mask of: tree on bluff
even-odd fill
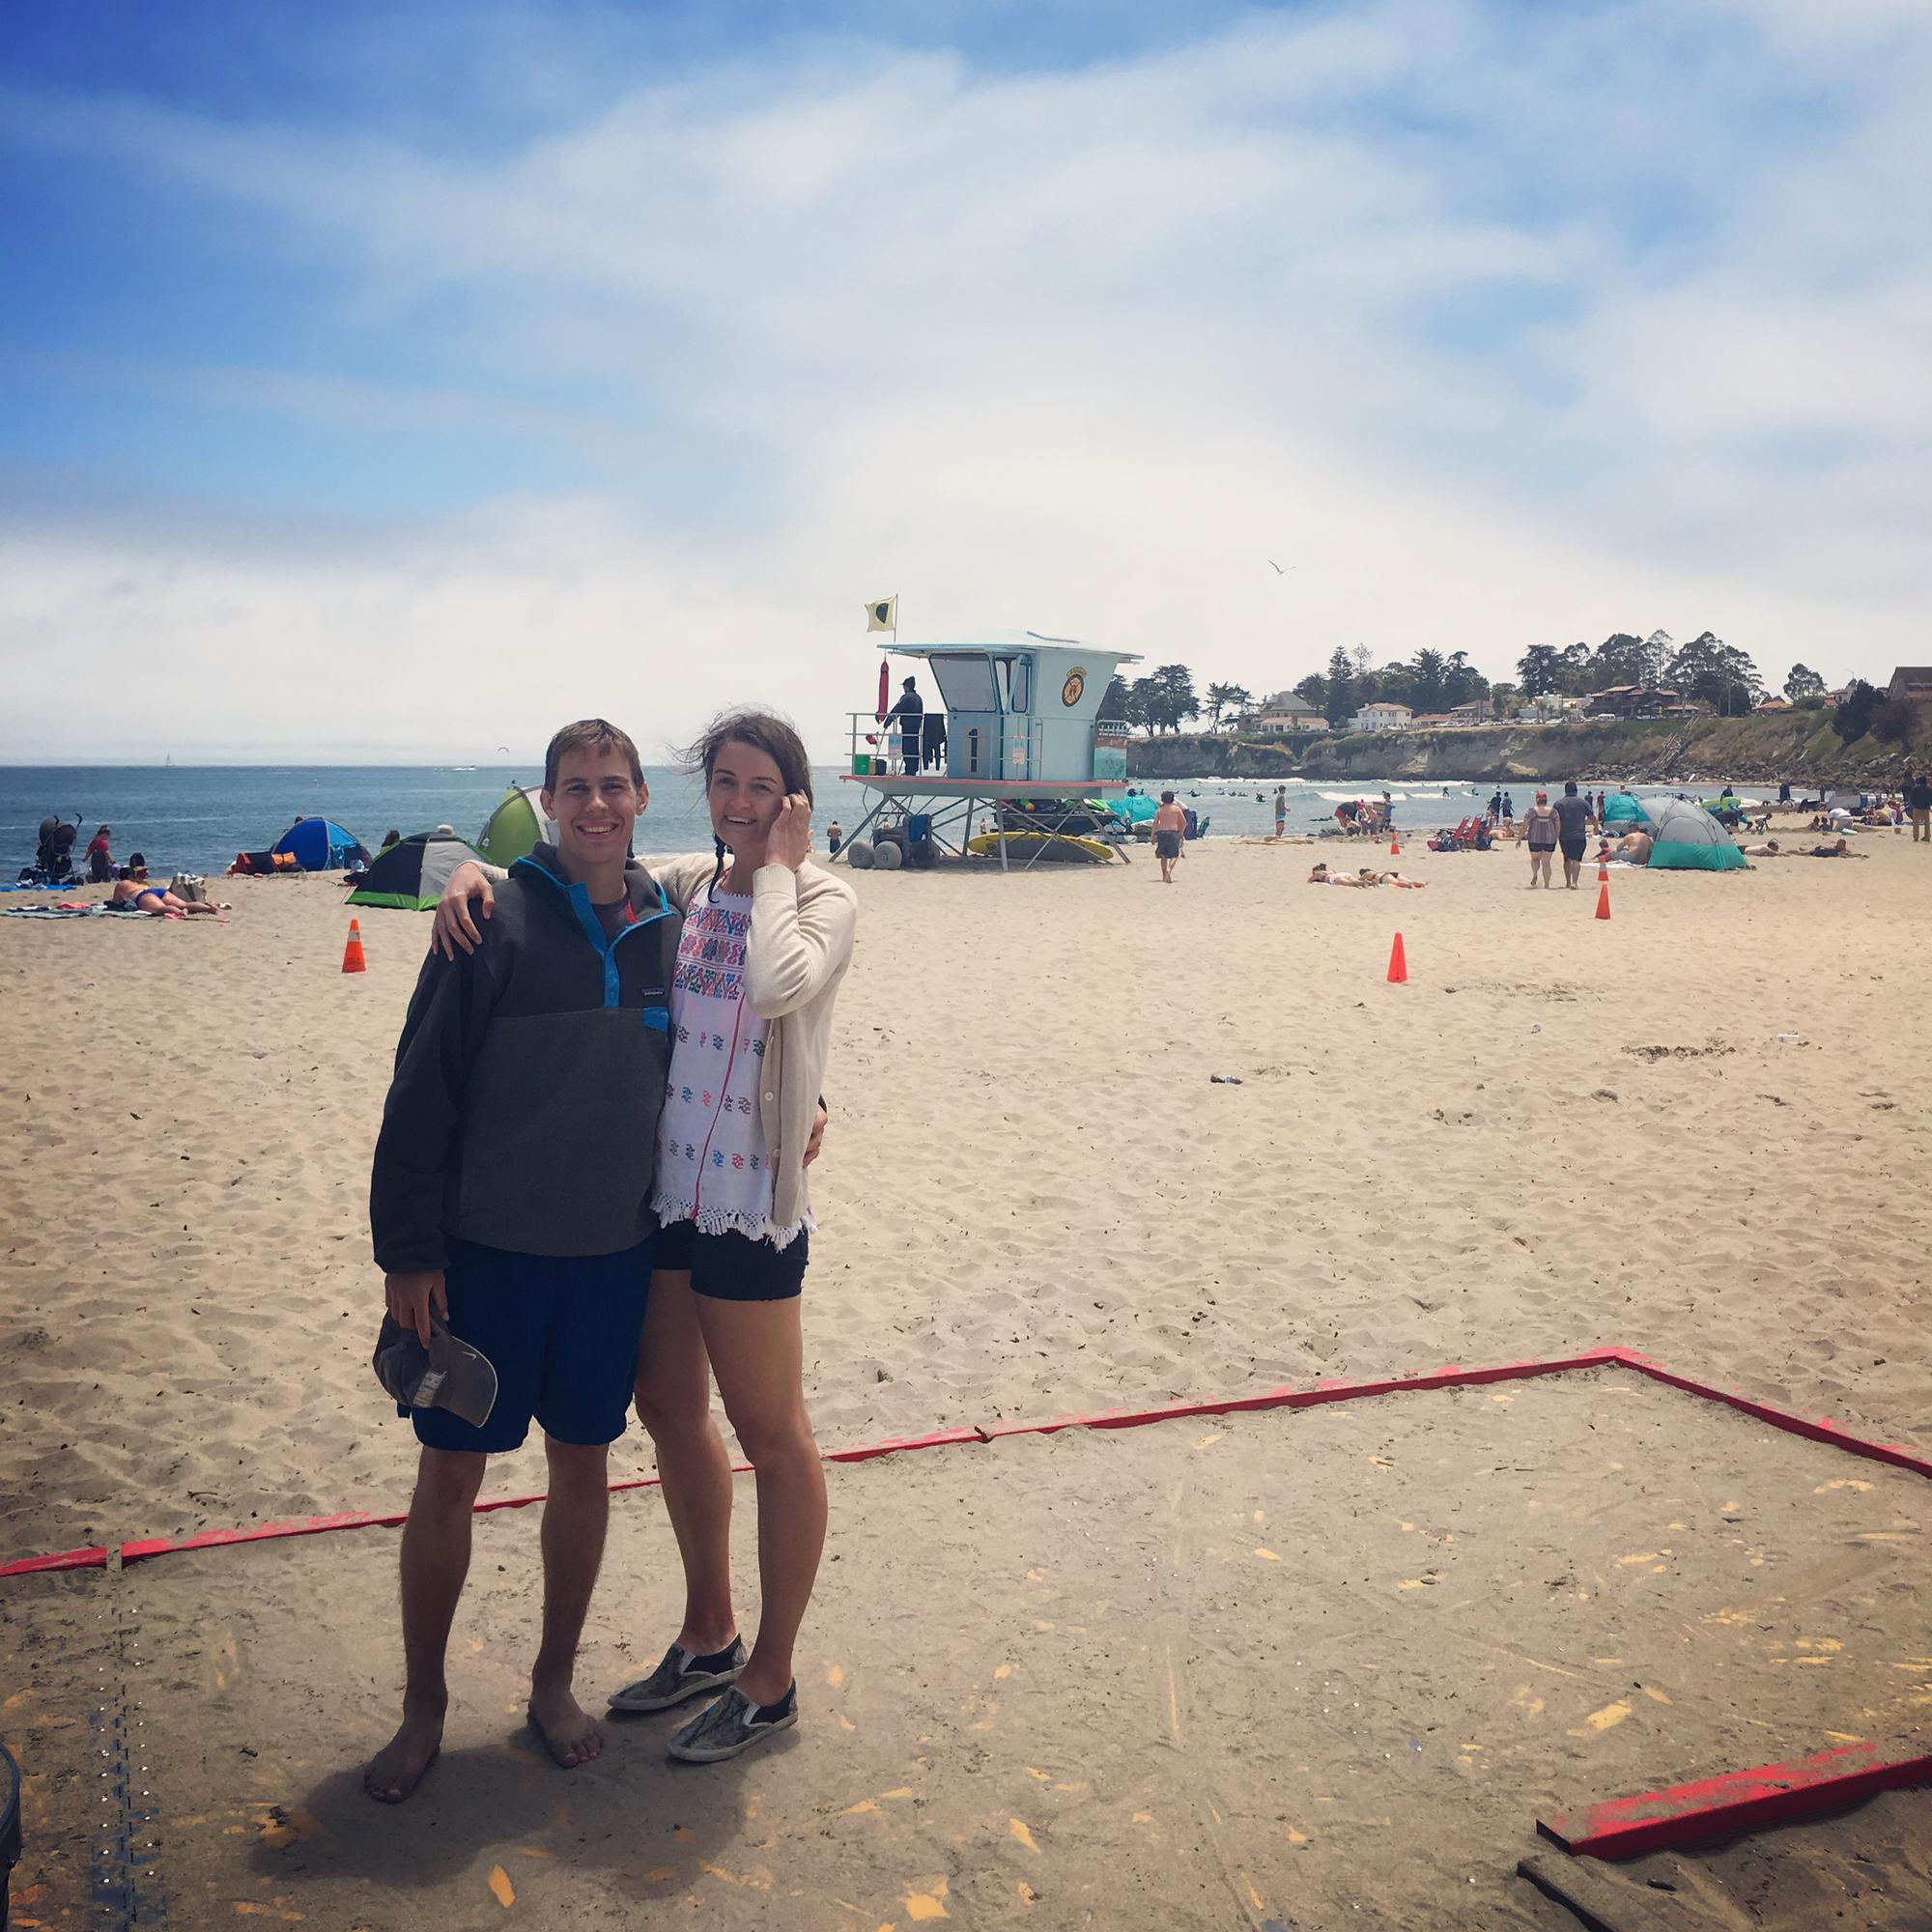
[[[1801,662],[1793,665],[1782,687],[1785,697],[1794,705],[1804,704],[1807,700],[1823,700],[1828,690],[1822,676]]]

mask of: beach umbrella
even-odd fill
[[[883,657],[880,669],[876,711],[875,716],[877,722],[883,723],[889,714],[890,681],[890,662]]]

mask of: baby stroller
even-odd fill
[[[67,823],[55,816],[46,817],[40,823],[35,859],[32,866],[21,869],[18,883],[28,886],[53,887],[73,883],[72,852],[80,820],[77,814],[72,824]]]

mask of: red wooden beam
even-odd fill
[[[914,1436],[887,1438],[869,1443],[856,1444],[823,1452],[821,1460],[830,1463],[857,1463],[910,1450],[983,1442],[988,1438],[978,1428],[952,1428]]]
[[[1025,1434],[1052,1434],[1071,1428],[1127,1428],[1190,1417],[1279,1408],[1300,1409],[1348,1401],[1373,1399],[1394,1393],[1479,1385],[1626,1363],[1625,1350],[1605,1349],[1571,1357],[1471,1368],[1450,1365],[1433,1372],[1360,1381],[1323,1380],[1302,1390],[1282,1385],[1270,1390],[1177,1402],[1144,1408],[1074,1413],[1040,1421],[1001,1422],[983,1426],[980,1434],[986,1440]]]
[[[1728,1406],[1780,1430],[1863,1457],[1932,1477],[1932,1460],[1907,1445],[1881,1443],[1851,1435],[1830,1418],[1810,1419],[1745,1394],[1682,1376],[1634,1350],[1618,1349],[1609,1352],[1617,1361],[1663,1384]]]
[[[1489,1384],[1608,1366],[1627,1367],[1671,1387],[1732,1406],[1769,1425],[1842,1450],[1932,1477],[1932,1460],[1904,1445],[1877,1443],[1849,1434],[1828,1419],[1813,1421],[1747,1396],[1679,1375],[1634,1350],[1611,1346],[1566,1357],[1469,1368],[1451,1364],[1434,1372],[1358,1381],[1323,1380],[1302,1389],[1281,1386],[1131,1409],[1079,1413],[1041,1420],[993,1423],[852,1445],[824,1453],[827,1462],[855,1463],[916,1449],[985,1442],[1019,1435],[1046,1435],[1071,1428],[1118,1429],[1192,1417],[1281,1408],[1297,1409],[1401,1393]],[[236,1530],[210,1530],[184,1539],[151,1538],[126,1542],[120,1548],[124,1563],[191,1549],[289,1538],[366,1526],[396,1526],[405,1514],[343,1513]],[[19,1559],[0,1566],[0,1578],[50,1571],[105,1567],[106,1549],[97,1547]],[[482,1501],[472,1507],[477,1515],[544,1501],[542,1492]],[[611,1484],[612,1492],[655,1486],[655,1476]]]
[[[1834,1748],[1806,1759],[1765,1766],[1590,1805],[1580,1816],[1537,1821],[1537,1832],[1574,1855],[1617,1861],[1715,1837],[1729,1836],[1858,1803],[1881,1791],[1932,1782],[1932,1755],[1863,1742]]]
[[[13,1560],[0,1566],[0,1578],[29,1575],[90,1568],[105,1568],[107,1552],[104,1547],[97,1546]]]

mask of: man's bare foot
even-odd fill
[[[574,1768],[600,1756],[603,1743],[601,1729],[595,1719],[580,1706],[568,1685],[540,1688],[533,1686],[527,1707],[527,1719],[540,1735],[555,1763],[563,1769]]]
[[[439,1754],[444,1712],[438,1710],[407,1714],[395,1736],[370,1762],[364,1773],[364,1791],[375,1801],[394,1804],[408,1800]]]

